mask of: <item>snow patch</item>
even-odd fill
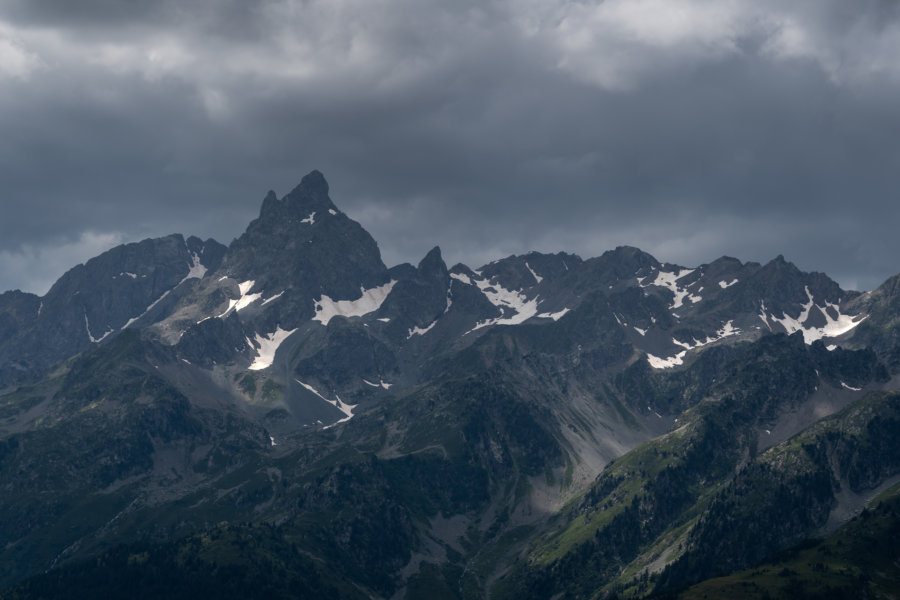
[[[306,218],[301,220],[300,222],[302,223],[306,223],[312,225],[314,224],[315,220],[315,211],[314,211]]]
[[[673,356],[668,358],[658,357],[648,353],[647,358],[651,367],[658,369],[665,369],[684,364],[683,360],[689,350],[697,349],[725,338],[731,336],[739,334],[741,330],[733,326],[733,321],[729,319],[716,333],[715,337],[708,337],[702,340],[693,339],[693,343],[687,343],[681,342],[673,338],[672,342],[685,349]]]
[[[135,279],[138,277],[137,274],[129,272],[122,272],[118,275],[121,276],[127,276],[133,279]]]
[[[303,382],[295,378],[295,381],[324,401],[334,406],[346,416],[323,429],[327,429],[343,422],[350,420],[353,416],[353,409],[355,409],[357,405],[350,405],[345,403],[340,400],[339,396],[336,395],[336,400],[329,400],[321,394],[310,385]]]
[[[85,311],[84,318],[86,331],[89,338],[92,343],[99,343],[115,331],[111,328],[107,331],[99,338],[94,338],[91,333],[88,318]]]
[[[772,325],[769,323],[767,310],[764,301],[761,301],[760,312],[757,316],[761,319],[770,331],[772,329]]]
[[[390,322],[391,319],[389,318],[378,318],[377,320],[381,322],[387,323]]]
[[[634,330],[642,336],[645,336],[647,330],[639,328],[635,326],[634,325]]]
[[[771,330],[773,324],[778,323],[789,335],[801,330],[805,344],[811,344],[815,341],[827,337],[835,337],[848,332],[865,320],[867,316],[859,317],[840,313],[839,305],[825,301],[825,306],[816,305],[807,285],[805,289],[808,300],[803,306],[800,313],[797,317],[791,317],[785,313],[779,318],[766,312],[765,304],[761,302],[761,312],[759,316]],[[819,309],[827,322],[823,327],[805,327],[804,324],[808,319],[810,311],[814,306]],[[831,309],[839,316],[832,318],[827,308]]]
[[[261,370],[269,367],[273,362],[275,354],[278,348],[286,338],[296,331],[296,329],[285,331],[278,326],[274,332],[270,334],[262,336],[255,334],[255,343],[248,342],[251,348],[258,352],[253,362],[249,367],[249,370]]]
[[[192,255],[192,265],[187,275],[183,278],[174,286],[169,290],[165,291],[161,296],[154,301],[140,314],[129,319],[119,330],[123,330],[145,315],[164,299],[176,288],[189,279],[194,277],[201,278],[206,274],[206,267],[202,266],[199,261],[199,257],[194,252]]]
[[[676,282],[694,272],[696,269],[682,269],[676,272],[666,272],[659,270],[654,281],[647,283],[648,276],[639,282],[640,287],[645,287],[652,285],[669,289],[675,296],[672,304],[669,308],[674,309],[682,306],[685,299],[689,300],[693,303],[699,302],[702,298],[692,294],[685,288],[680,287]]]
[[[188,273],[182,281],[192,278],[202,279],[205,275],[208,269],[200,263],[200,257],[196,253],[192,253],[191,258],[192,260],[190,268]]]
[[[151,310],[160,302],[170,294],[171,290],[166,290],[158,299],[153,302],[139,315],[128,320],[125,324],[121,329],[124,329],[128,327],[133,323],[145,315]]]
[[[863,389],[858,387],[853,387],[849,385],[842,381],[841,380],[841,384],[842,388],[853,391],[860,391]]]
[[[539,318],[548,318],[554,321],[558,321],[561,317],[570,312],[570,308],[564,308],[558,312],[552,313],[541,313],[535,316]]]
[[[667,358],[658,357],[648,353],[647,355],[647,359],[651,367],[658,369],[664,369],[671,368],[675,366],[683,364],[683,360],[688,350],[683,350],[674,356]]]
[[[467,285],[472,285],[472,281],[466,274],[462,273],[451,273],[450,276],[452,278],[458,280]]]
[[[538,297],[528,300],[524,294],[519,291],[508,290],[497,284],[493,284],[488,280],[474,280],[477,286],[491,303],[500,309],[502,315],[506,315],[509,310],[515,311],[513,315],[508,317],[503,316],[479,322],[469,332],[492,325],[515,325],[523,322],[537,314]]]
[[[739,334],[741,330],[733,326],[733,320],[728,320],[716,333],[715,337],[708,337],[703,340],[692,339],[693,343],[687,343],[681,342],[673,338],[673,343],[686,349],[686,350],[690,350],[702,347],[711,344],[724,338]]]
[[[262,297],[262,292],[251,294],[249,292],[255,284],[255,280],[248,280],[239,284],[240,297],[236,299],[230,299],[228,308],[224,312],[217,316],[217,318],[222,318],[226,316],[233,310],[238,312],[255,302]]]
[[[284,291],[281,292],[267,299],[262,302],[262,305],[265,305],[277,299],[283,295]]]
[[[388,390],[394,384],[387,383],[382,380],[379,381],[379,383],[374,383],[367,380],[363,378],[363,382],[370,386],[375,387],[379,387]]]
[[[408,340],[412,338],[412,336],[417,335],[423,335],[433,328],[437,321],[431,322],[431,324],[424,328],[421,328],[417,326],[413,328],[409,329],[408,334],[406,339]]]
[[[739,281],[736,277],[734,280],[730,282],[726,282],[725,280],[719,281],[718,284],[722,289],[726,289],[731,286],[735,284]]]
[[[336,210],[332,209],[330,209],[328,210],[329,214],[330,214],[334,216],[338,214]]]
[[[542,283],[543,277],[539,276],[529,265],[526,261],[525,265],[538,284]]]
[[[361,287],[361,296],[355,300],[344,300],[336,301],[323,294],[314,304],[315,314],[313,320],[318,321],[325,326],[334,316],[360,317],[378,310],[396,283],[395,279],[381,286],[367,290]]]

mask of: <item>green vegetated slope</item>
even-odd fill
[[[547,598],[559,593],[578,599],[616,594],[637,596],[747,566],[813,532],[827,521],[836,491],[848,476],[857,490],[867,487],[900,469],[890,450],[900,429],[894,425],[897,397],[890,395],[869,399],[816,426],[787,445],[759,453],[757,444],[764,425],[807,399],[821,385],[843,381],[865,382],[886,377],[871,352],[829,352],[819,344],[806,347],[798,337],[775,336],[731,350],[726,358],[708,352],[682,375],[659,378],[643,388],[642,395],[659,400],[690,381],[679,395],[696,394],[706,398],[680,415],[675,431],[640,446],[609,465],[583,497],[574,502],[561,514],[555,530],[541,537],[493,590],[497,598]],[[753,527],[762,521],[770,528],[763,537],[753,540]],[[710,379],[696,376],[710,369],[706,359],[720,365]],[[841,470],[832,475],[829,460],[843,461]],[[748,490],[746,499],[736,503],[734,489]],[[785,448],[798,449],[799,455],[785,454]],[[654,381],[641,374],[637,382]],[[844,427],[843,433],[833,435],[834,428]],[[715,545],[730,539],[732,546]]]
[[[755,567],[725,576],[708,580],[684,590],[662,594],[657,597],[688,600],[708,598],[731,598],[737,600],[783,600],[823,598],[845,599],[868,598],[896,598],[900,593],[900,545],[897,540],[900,535],[900,486],[895,485],[877,498],[858,516],[824,539],[805,543],[785,551]]]
[[[900,471],[900,395],[893,393],[871,393],[836,415],[822,420],[801,434],[763,453],[741,470],[714,499],[689,538],[689,549],[661,575],[657,589],[670,588],[751,566],[768,556],[812,535],[827,525],[832,512],[847,500],[847,495],[861,495]]]

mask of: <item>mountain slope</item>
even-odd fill
[[[121,246],[68,272],[43,298],[15,291],[0,295],[0,382],[0,538],[0,588],[22,582],[11,594],[58,593],[77,578],[94,587],[114,568],[146,581],[162,568],[199,581],[272,572],[271,595],[329,593],[403,598],[568,597],[660,593],[750,564],[820,531],[837,527],[864,507],[866,494],[896,475],[894,409],[897,370],[893,279],[871,294],[844,291],[824,274],[802,272],[782,257],[763,265],[725,257],[691,269],[662,262],[627,245],[586,260],[567,253],[508,256],[478,268],[446,264],[435,247],[416,265],[385,266],[372,236],[335,206],[322,173],[311,172],[284,198],[268,193],[257,219],[227,247],[178,235]],[[735,540],[766,520],[784,525],[773,535],[739,547]],[[771,501],[747,502],[752,490],[769,489],[794,511],[782,514]]]

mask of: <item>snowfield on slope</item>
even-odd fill
[[[780,318],[768,313],[764,302],[761,302],[759,317],[769,329],[773,331],[773,325],[778,324],[789,334],[801,331],[806,344],[811,344],[815,341],[827,337],[836,337],[848,332],[865,320],[867,316],[854,316],[841,313],[838,304],[831,303],[826,301],[824,306],[816,305],[807,285],[805,289],[808,300],[803,306],[800,313],[797,317],[791,317],[785,313]],[[813,307],[817,308],[824,317],[827,324],[821,327],[808,327],[804,325],[808,318]],[[836,318],[831,316],[829,309],[836,314]]]
[[[360,288],[361,293],[360,297],[354,300],[334,300],[327,295],[323,295],[315,302],[314,306],[316,314],[312,319],[326,326],[330,320],[336,316],[355,317],[361,317],[376,311],[379,309],[397,282],[392,280],[381,286],[369,289]]]
[[[295,329],[287,331],[278,326],[274,332],[270,334],[261,336],[255,333],[255,343],[248,338],[247,342],[250,347],[256,351],[256,356],[253,362],[249,367],[249,370],[261,370],[270,367],[273,363],[275,354],[280,345],[292,334],[297,330]]]

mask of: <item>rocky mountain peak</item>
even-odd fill
[[[442,258],[440,247],[436,246],[430,250],[420,262],[417,269],[421,275],[426,278],[436,277],[444,280],[448,275],[447,267]]]
[[[314,169],[302,178],[301,181],[291,193],[291,195],[299,191],[311,195],[318,195],[327,196],[329,192],[329,186],[323,174],[318,170]]]

